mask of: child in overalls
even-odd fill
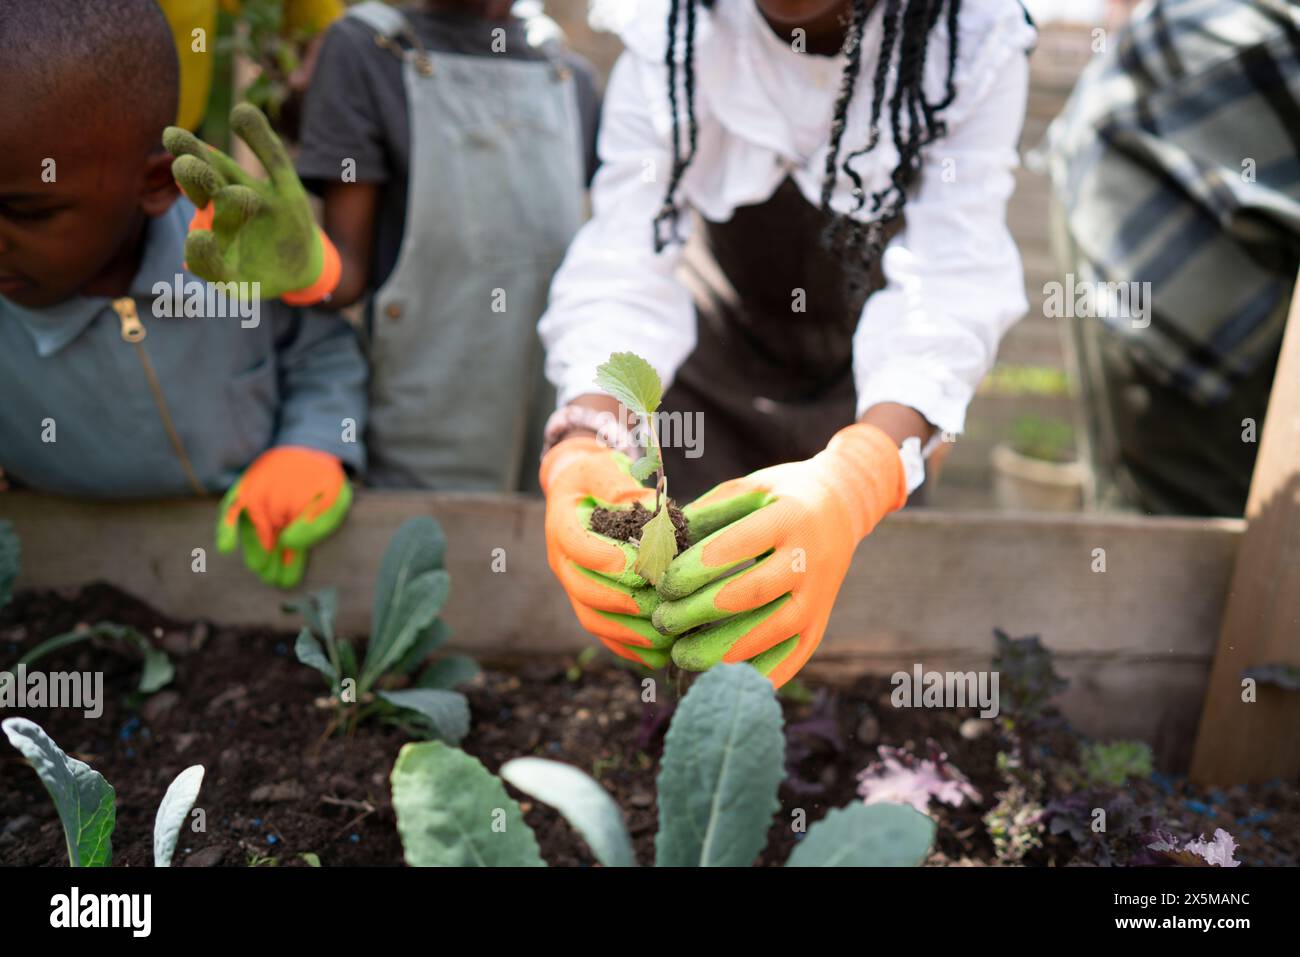
[[[216,245],[213,267],[250,280],[276,253],[255,262],[237,255],[242,233],[265,229],[275,250],[296,244],[306,249],[288,276],[264,277],[264,288],[298,302],[327,296],[332,307],[347,306],[372,290],[366,314],[372,372],[367,483],[377,486],[493,491],[534,488],[542,422],[554,398],[542,372],[542,349],[536,332],[550,280],[580,222],[583,193],[593,165],[597,99],[589,68],[559,49],[558,28],[543,17],[516,18],[508,0],[445,0],[401,8],[373,1],[352,7],[325,35],[306,100],[298,169],[305,184],[324,199],[323,231],[254,220],[231,230],[197,228],[191,242]]]

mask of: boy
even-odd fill
[[[184,239],[193,208],[178,197],[160,135],[177,110],[177,59],[167,22],[154,0],[9,0],[0,10],[0,232],[0,467],[19,484],[60,494],[109,498],[202,495],[229,490],[219,513],[218,546],[228,552],[242,541],[246,563],[268,583],[290,588],[302,578],[306,550],[338,526],[351,501],[344,469],[360,470],[363,463],[365,365],[354,336],[342,319],[324,314],[307,317],[286,306],[207,285],[184,269]]]

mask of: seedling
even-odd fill
[[[450,577],[443,567],[447,541],[438,523],[429,516],[407,520],[393,536],[381,564],[375,590],[370,641],[360,664],[350,641],[336,634],[337,589],[331,588],[309,595],[304,602],[286,605],[284,610],[300,612],[306,621],[294,645],[298,660],[318,670],[329,682],[335,715],[330,730],[350,731],[370,716],[397,725],[415,736],[457,743],[468,733],[470,716],[467,698],[453,689],[478,674],[477,664],[466,656],[449,656],[432,663],[416,678],[413,673],[449,638],[449,630],[438,616],[449,594]]]
[[[87,764],[70,757],[34,722],[21,718],[9,718],[0,723],[9,742],[29,761],[53,800],[63,826],[70,865],[74,867],[105,867],[111,865],[113,832],[115,825],[115,791],[105,778]],[[154,864],[158,867],[170,867],[183,825],[194,805],[202,783],[204,767],[197,765],[188,768],[175,778],[167,790],[156,814],[153,840]]]
[[[101,622],[91,626],[80,626],[72,631],[51,638],[39,644],[20,659],[13,670],[33,664],[45,656],[70,645],[85,641],[114,643],[126,646],[141,655],[143,664],[137,691],[146,694],[152,694],[169,684],[174,676],[174,666],[165,651],[155,647],[136,629],[110,622]],[[12,676],[8,671],[0,673],[0,691],[4,688]]]
[[[668,732],[658,780],[659,831],[656,836],[656,866],[749,866],[760,854],[779,803],[776,795],[783,775],[782,715],[770,683],[748,664],[720,665],[701,676],[678,706]],[[574,766],[529,756],[506,762],[498,779],[473,757],[436,741],[404,745],[392,772],[392,801],[407,863],[413,866],[544,866],[535,836],[500,779],[559,811],[584,838],[599,862],[608,867],[636,865],[622,812],[596,780]],[[935,823],[907,806],[882,803],[834,809],[809,829],[788,860],[787,866],[912,866],[924,860],[933,839]]]
[[[663,467],[662,452],[655,422],[655,414],[662,400],[663,388],[657,373],[647,361],[632,352],[614,353],[607,362],[598,367],[596,384],[636,415],[650,440],[646,454],[631,465],[631,475],[642,483],[654,477],[656,494],[654,512],[648,512],[638,503],[631,509],[596,508],[592,515],[592,526],[595,531],[619,540],[636,542],[638,547],[635,571],[653,585],[657,584],[678,551],[686,546],[686,522],[681,512],[668,497],[668,481]]]

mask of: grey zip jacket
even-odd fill
[[[252,302],[225,296],[221,284],[207,284],[183,269],[184,241],[194,207],[182,198],[164,215],[149,222],[141,265],[127,296],[117,300],[78,296],[45,310],[28,309],[0,297],[0,468],[18,484],[58,494],[105,499],[180,496],[224,492],[259,454],[273,446],[304,446],[335,454],[353,473],[363,470],[367,367],[355,334],[344,319],[328,311],[291,308],[277,300]]]

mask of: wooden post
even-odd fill
[[[1300,693],[1261,683],[1255,689],[1255,701],[1248,701],[1242,672],[1265,664],[1282,664],[1300,667],[1300,284],[1293,297],[1264,426],[1246,510],[1247,526],[1236,561],[1194,752],[1191,776],[1196,783],[1224,785],[1273,779],[1294,780],[1300,773]]]

